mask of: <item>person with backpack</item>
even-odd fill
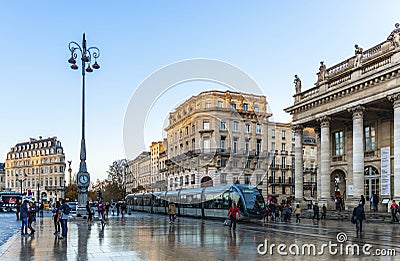
[[[67,226],[69,216],[71,209],[66,203],[65,199],[62,200],[63,203],[61,207],[59,209],[59,214],[58,219],[61,225],[62,233],[59,239],[63,239],[67,237],[68,228],[68,224]]]
[[[361,237],[362,229],[362,223],[365,219],[366,220],[364,208],[362,202],[360,201],[358,206],[354,208],[352,215],[351,222],[355,224],[356,224],[356,230],[357,238],[359,235],[359,231]]]

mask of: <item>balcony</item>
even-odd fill
[[[54,191],[65,190],[65,187],[63,186],[45,186],[45,190],[48,191]]]
[[[281,150],[281,155],[288,155],[288,151],[284,150]]]

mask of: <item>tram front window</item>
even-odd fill
[[[244,189],[242,190],[245,200],[247,209],[265,209],[265,203],[262,197],[259,192],[256,188],[252,189]]]

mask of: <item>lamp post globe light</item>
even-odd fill
[[[86,211],[86,204],[88,193],[88,189],[90,182],[90,176],[87,171],[86,160],[85,131],[85,72],[92,73],[94,69],[99,69],[100,67],[96,60],[100,55],[100,50],[96,47],[91,47],[87,48],[86,43],[85,34],[83,34],[82,46],[72,40],[69,44],[69,48],[71,55],[70,59],[68,61],[71,65],[71,69],[75,70],[79,69],[77,62],[77,58],[80,58],[81,62],[82,82],[82,133],[80,153],[80,161],[79,170],[77,175],[78,195],[78,206],[77,215],[85,215]],[[93,59],[94,63],[92,65]]]

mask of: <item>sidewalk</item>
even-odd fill
[[[148,260],[145,258],[140,258],[137,251],[129,251],[122,247],[112,247],[106,243],[112,235],[109,234],[110,230],[107,225],[102,232],[100,221],[93,221],[90,231],[88,228],[86,220],[69,220],[68,225],[68,235],[67,239],[59,239],[53,235],[54,231],[53,220],[48,216],[43,218],[38,218],[38,222],[33,226],[36,230],[34,237],[21,237],[20,232],[16,234],[5,244],[0,249],[0,260],[4,261],[27,260],[97,260],[116,260],[120,261],[127,260]],[[124,228],[119,226],[113,226],[112,233],[123,233]],[[113,222],[113,219],[108,222]]]

